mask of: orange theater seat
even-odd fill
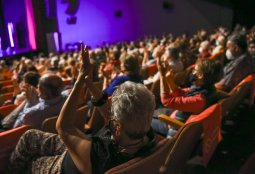
[[[11,112],[17,107],[17,105],[11,104],[12,105],[1,106],[0,109],[0,118],[3,118]]]
[[[5,101],[10,100],[13,98],[13,92],[7,92],[9,93],[7,93],[2,94],[1,92],[0,97],[0,107]]]
[[[217,103],[211,106],[198,115],[191,115],[185,124],[189,124],[193,122],[200,122],[203,126],[203,130],[204,134],[202,142],[202,150],[203,154],[202,155],[203,163],[206,167],[211,158],[215,149],[222,139],[221,131],[222,113],[221,105]]]
[[[254,74],[251,74],[247,76],[240,82],[231,90],[229,94],[231,95],[233,93],[239,89],[237,88],[239,88],[245,84],[250,83],[248,84],[252,84],[253,80],[254,82],[255,76]]]
[[[29,129],[29,127],[25,125],[14,129],[13,129],[0,133],[0,169],[0,173],[4,173],[5,169],[6,170],[10,156],[16,145],[22,134]]]
[[[15,91],[14,90],[14,86],[12,85],[5,85],[7,86],[3,86],[1,90],[1,93],[6,93]]]
[[[202,130],[203,134],[202,141],[202,158],[204,166],[208,166],[207,165],[215,149],[222,138],[221,135],[221,122],[222,118],[221,105],[217,103],[211,106],[199,114],[197,115],[191,115],[185,124],[168,116],[163,114],[159,115],[159,120],[174,127],[178,129],[178,131],[188,125],[193,124],[195,123],[199,125],[203,128]]]
[[[0,81],[0,89],[5,86],[9,85],[13,85],[13,81],[11,80],[3,80],[5,81]]]

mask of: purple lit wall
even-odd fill
[[[80,5],[76,15],[77,19],[77,23],[74,25],[68,25],[66,21],[68,16],[64,13],[67,8],[67,4],[63,4],[61,0],[57,0],[57,10],[59,29],[62,35],[62,41],[63,45],[74,42],[81,41],[92,46],[96,46],[104,41],[108,42],[112,42],[120,40],[130,40],[139,38],[147,34],[152,34],[156,35],[161,34],[164,32],[171,32],[174,34],[180,34],[184,32],[194,33],[196,31],[201,28],[205,28],[211,31],[219,25],[227,27],[231,27],[232,21],[232,10],[201,0],[171,0],[173,3],[173,8],[169,10],[163,9],[163,0],[84,0],[80,0]],[[122,11],[122,17],[115,17],[114,14],[118,10]]]
[[[28,34],[27,23],[26,14],[25,1],[23,0],[3,0],[2,2],[3,14],[4,18],[5,26],[7,29],[7,24],[11,22],[11,23],[15,24],[15,27],[17,31],[17,34],[19,46],[16,46],[18,52],[18,49],[27,49],[27,50],[31,49],[29,45]]]

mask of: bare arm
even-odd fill
[[[174,81],[174,73],[172,69],[171,68],[167,74],[167,69],[170,67],[167,67],[167,65],[161,62],[160,58],[157,59],[157,64],[160,75],[160,91],[161,97],[162,97],[164,93],[169,93],[173,91],[177,88],[177,86]]]
[[[87,73],[87,71],[82,72],[81,70],[78,78],[70,95],[66,101],[63,107],[58,118],[56,126],[58,134],[59,134],[66,146],[70,155],[76,166],[80,171],[80,172],[90,174],[92,173],[92,169],[90,157],[91,145],[91,140],[84,135],[81,131],[76,128],[75,123],[75,116],[77,112],[78,101],[77,98],[79,98],[80,92],[82,90],[85,80],[86,79],[81,77],[84,77]],[[86,48],[85,52],[89,51]]]

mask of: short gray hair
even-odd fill
[[[118,86],[113,94],[112,98],[111,115],[112,119],[115,119],[120,121],[126,134],[131,138],[136,139],[142,138],[145,134],[149,131],[152,119],[153,113],[155,109],[155,98],[151,91],[150,91],[142,84],[135,83],[128,81]]]

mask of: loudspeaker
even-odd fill
[[[53,32],[51,33],[47,33],[46,36],[47,40],[47,44],[48,52],[57,53],[61,51],[62,50],[62,46],[61,33],[57,32]]]
[[[118,10],[114,12],[114,16],[117,18],[121,18],[122,16],[122,10]]]

